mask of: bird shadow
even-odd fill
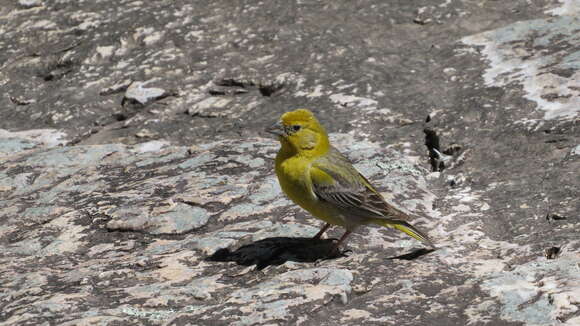
[[[310,263],[322,260],[334,259],[347,256],[350,250],[340,251],[336,250],[335,246],[336,239],[323,239],[301,238],[279,237],[270,237],[243,246],[231,252],[228,248],[221,248],[205,259],[206,261],[221,262],[234,262],[240,265],[246,266],[255,265],[258,270],[262,270],[268,266],[283,264],[288,261]],[[391,260],[401,259],[402,260],[413,260],[430,253],[435,249],[429,249],[421,248],[405,254],[389,258]]]
[[[409,253],[396,256],[388,258],[388,259],[393,260],[413,260],[428,254],[435,251],[437,249],[431,249],[421,248],[413,251]]]
[[[244,266],[256,265],[258,270],[273,265],[280,265],[288,261],[299,262],[315,262],[320,260],[333,259],[346,256],[348,250],[342,252],[335,250],[334,246],[336,239],[323,239],[301,238],[279,237],[272,237],[257,241],[241,247],[234,251],[224,248],[218,250],[210,256],[205,261],[228,262],[232,261]]]

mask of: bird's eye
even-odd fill
[[[294,125],[291,127],[294,132],[296,132],[300,130],[301,128],[301,126],[299,125]]]

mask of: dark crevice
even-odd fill
[[[560,220],[565,220],[568,218],[565,216],[560,215],[553,213],[548,213],[546,216],[546,220],[550,221],[551,220],[555,220],[553,221]]]
[[[125,121],[130,118],[129,117],[127,114],[120,112],[122,113],[114,113],[113,116],[114,119],[119,122],[121,121]]]
[[[424,128],[425,138],[425,145],[428,149],[429,153],[429,161],[433,172],[442,171],[445,169],[445,165],[440,156],[441,151],[440,150],[440,139],[436,132],[432,129],[428,127]]]
[[[261,95],[265,97],[270,97],[277,93],[285,87],[284,83],[275,82],[259,82],[251,79],[235,78],[224,78],[215,82],[216,87],[213,88],[208,91],[210,95],[215,96],[234,95],[238,95],[247,93],[251,90],[258,90]]]
[[[545,257],[548,259],[556,259],[559,255],[561,253],[561,249],[562,248],[558,247],[553,246],[555,247],[546,248],[545,251]]]
[[[279,91],[283,88],[283,85],[281,84],[273,84],[271,85],[260,85],[259,90],[262,96],[270,97],[271,96],[275,93]]]

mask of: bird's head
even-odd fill
[[[314,152],[317,154],[323,154],[328,150],[329,146],[328,137],[324,128],[315,117],[312,112],[306,109],[298,109],[293,111],[284,113],[279,121],[265,130],[268,132],[277,135],[283,147],[288,146],[297,153]]]

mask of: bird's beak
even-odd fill
[[[285,136],[286,134],[284,127],[281,121],[279,121],[277,122],[271,126],[265,129],[266,132],[279,136]]]

